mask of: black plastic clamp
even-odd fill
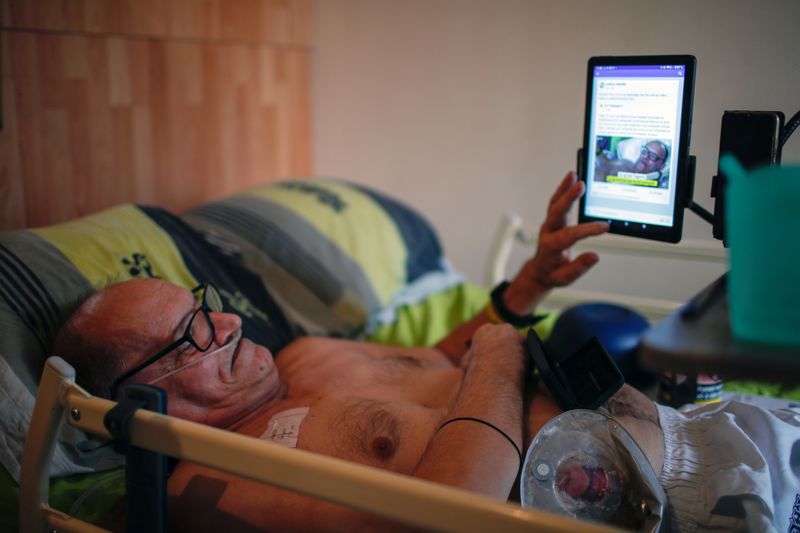
[[[123,399],[104,416],[104,424],[114,440],[114,450],[126,456],[126,466],[127,532],[165,532],[167,528],[167,488],[168,466],[166,456],[131,444],[130,424],[137,410],[144,409],[164,414],[167,409],[167,397],[165,391],[154,386],[133,384],[122,388]]]
[[[578,351],[558,361],[547,353],[534,330],[529,330],[527,338],[527,349],[532,362],[557,402],[564,410],[579,409],[597,409],[624,385],[624,378],[611,357],[596,337],[591,338]]]
[[[144,400],[131,398],[124,398],[124,399],[105,414],[104,421],[104,425],[111,435],[113,442],[114,450],[118,453],[125,455],[128,453],[130,446],[130,422],[137,410],[145,407],[146,403]]]

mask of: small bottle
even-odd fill
[[[659,377],[659,384],[658,403],[676,408],[692,403],[697,404],[711,403],[720,401],[723,388],[723,380],[716,375],[710,374],[688,375],[674,373],[669,371],[662,373]]]
[[[696,393],[694,403],[700,404],[720,402],[723,389],[723,381],[719,376],[712,374],[698,374],[696,382]]]

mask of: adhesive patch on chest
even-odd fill
[[[296,448],[300,427],[303,420],[309,411],[309,407],[300,407],[279,412],[270,419],[266,430],[259,438],[269,440],[277,444],[288,447]]]

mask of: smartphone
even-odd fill
[[[684,209],[690,190],[689,146],[692,116],[696,57],[688,55],[666,55],[659,56],[592,57],[588,63],[584,133],[579,174],[586,185],[586,192],[580,202],[579,221],[608,221],[612,233],[676,243],[681,241]]]
[[[732,153],[747,170],[760,166],[779,164],[781,159],[780,135],[784,125],[785,118],[783,112],[771,111],[725,111],[721,123],[719,156]],[[719,168],[712,184],[711,196],[715,198],[713,233],[714,238],[720,239],[727,247],[725,227],[725,191],[728,179]]]

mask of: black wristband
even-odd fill
[[[506,439],[514,448],[518,455],[521,469],[523,461],[522,453],[519,447],[509,435],[493,424],[483,419],[472,417],[456,417],[447,420],[439,426],[439,431],[440,430],[449,424],[458,421],[469,421],[482,424],[494,430]]]
[[[503,281],[494,288],[491,292],[491,301],[494,309],[503,321],[515,327],[520,328],[528,327],[534,325],[544,318],[544,315],[537,316],[529,314],[523,315],[519,315],[511,311],[507,308],[503,299],[504,292],[510,284],[508,281]]]

